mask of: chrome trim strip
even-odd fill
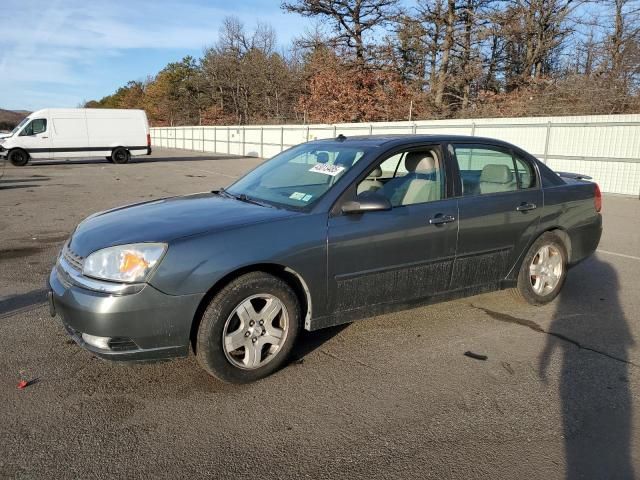
[[[90,290],[102,293],[117,295],[124,295],[136,293],[142,290],[145,284],[141,283],[128,284],[126,283],[116,283],[108,282],[92,279],[82,275],[78,270],[74,269],[64,257],[60,256],[58,259],[58,265],[62,271],[74,285]]]

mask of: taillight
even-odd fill
[[[594,205],[596,212],[600,212],[602,207],[602,195],[599,187],[597,183],[594,183]]]
[[[151,137],[149,132],[147,135],[147,146],[150,147],[151,145]]]

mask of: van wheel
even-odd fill
[[[539,237],[530,248],[523,260],[518,277],[517,286],[513,291],[516,297],[532,305],[542,305],[551,302],[559,293],[566,279],[568,258],[563,241],[555,234],[551,232],[546,232]]]
[[[8,159],[12,165],[19,167],[27,165],[29,160],[29,156],[27,152],[23,150],[19,149],[15,149],[10,152],[8,156]]]
[[[130,158],[130,152],[124,148],[120,147],[113,150],[111,157],[112,162],[118,164],[124,164],[128,162]]]
[[[234,383],[246,383],[266,377],[284,365],[300,330],[301,316],[300,304],[295,293],[284,281],[264,272],[251,272],[235,279],[222,289],[211,301],[204,313],[197,333],[196,356],[198,363],[210,374],[225,382]]]

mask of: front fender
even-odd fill
[[[250,269],[251,265],[267,264],[278,265],[296,272],[307,286],[314,307],[314,315],[323,315],[326,304],[327,275],[326,270],[326,240],[327,218],[326,214],[309,214],[270,222],[244,226],[215,233],[202,234],[177,240],[170,243],[167,253],[149,283],[159,290],[172,295],[204,294],[221,280],[236,271]]]

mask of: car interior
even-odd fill
[[[360,183],[357,188],[358,195],[376,192],[385,195],[394,207],[415,204],[442,199],[442,178],[440,172],[440,163],[438,155],[435,149],[425,149],[425,150],[405,152],[395,155],[385,160],[371,171],[365,180]]]
[[[535,177],[529,164],[517,158],[513,157],[510,153],[489,148],[483,148],[455,147],[455,153],[459,167],[462,181],[463,195],[469,195],[488,194],[513,191],[523,188],[529,188],[533,186]]]

